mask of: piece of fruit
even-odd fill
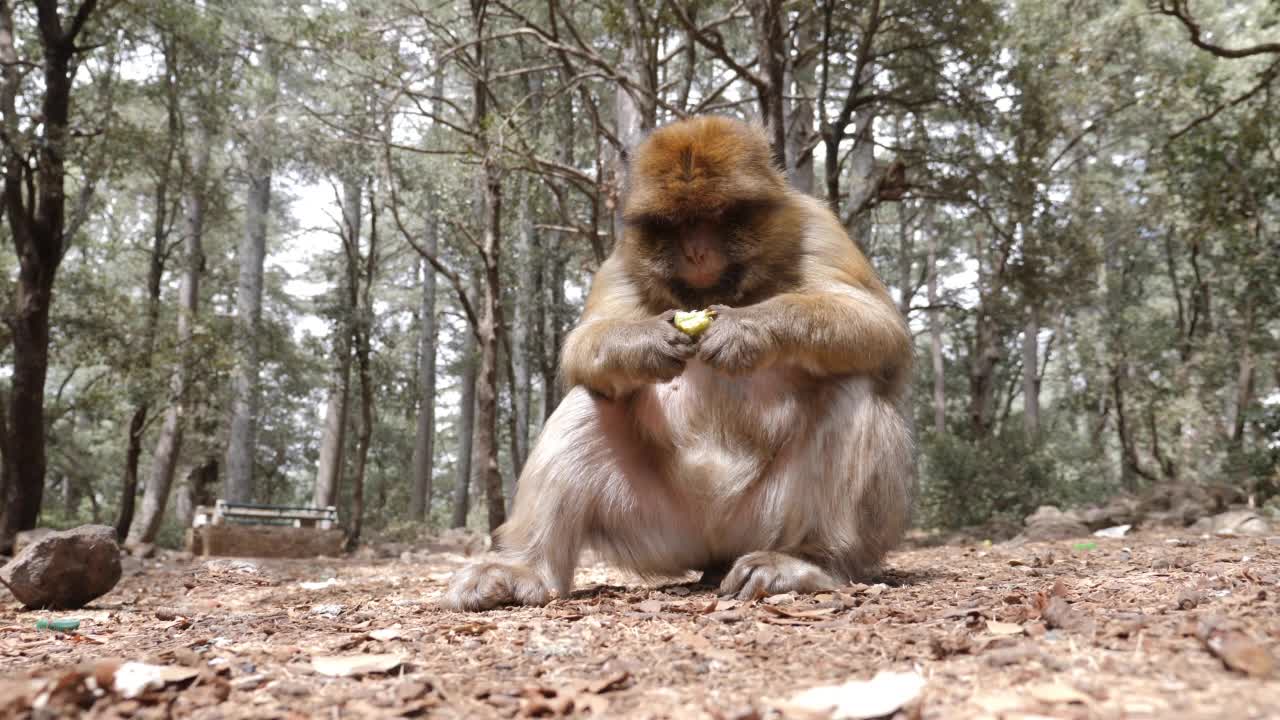
[[[696,337],[709,327],[714,316],[714,312],[706,310],[699,310],[690,312],[680,311],[676,312],[673,320],[676,327],[683,332],[692,337]]]

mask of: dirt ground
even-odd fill
[[[10,598],[0,606],[0,716],[303,718],[589,716],[639,718],[713,718],[828,717],[787,701],[806,688],[869,679],[882,670],[920,673],[925,688],[897,712],[904,718],[1280,718],[1280,674],[1275,661],[1280,634],[1280,538],[1235,538],[1141,533],[1118,539],[916,548],[894,553],[876,581],[814,596],[778,596],[749,604],[716,599],[712,590],[693,584],[643,584],[599,566],[583,568],[573,597],[544,606],[459,615],[434,606],[451,572],[468,559],[456,553],[411,553],[385,560],[251,561],[183,559],[128,560],[124,578],[114,591],[80,612],[22,612]],[[119,686],[124,660],[167,666],[169,674],[129,698],[96,688]],[[40,618],[79,618],[81,627],[71,634],[35,629]]]

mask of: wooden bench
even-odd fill
[[[345,533],[338,525],[337,511],[335,507],[278,506],[227,502],[219,499],[214,507],[200,506],[196,508],[192,526],[187,533],[187,548],[193,555],[283,558],[303,558],[341,555],[345,541]]]

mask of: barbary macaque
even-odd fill
[[[906,529],[914,474],[912,441],[899,404],[912,362],[911,335],[885,288],[835,215],[822,202],[790,188],[773,161],[763,129],[723,117],[695,117],[653,131],[633,153],[624,200],[625,233],[594,277],[581,320],[563,344],[561,372],[569,390],[544,427],[519,480],[513,513],[496,535],[500,561],[475,564],[455,573],[442,604],[451,609],[480,610],[506,604],[538,605],[569,594],[580,552],[589,546],[614,565],[650,578],[702,570],[704,579],[722,577],[720,593],[746,599],[789,591],[810,592],[837,587],[874,569]],[[676,310],[713,310],[710,326],[693,335],[672,324]]]

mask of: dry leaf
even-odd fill
[[[1009,690],[993,690],[977,696],[971,701],[986,712],[997,716],[1021,709],[1026,706],[1026,698],[1022,693]]]
[[[620,671],[606,678],[592,683],[586,688],[588,692],[598,694],[620,689],[631,677],[630,673],[626,671]]]
[[[110,687],[123,698],[133,698],[148,690],[163,688],[166,684],[182,682],[193,679],[199,674],[199,670],[178,666],[163,666],[137,662],[125,662],[115,669]]]
[[[1041,609],[1041,616],[1049,628],[1056,628],[1087,635],[1094,633],[1095,625],[1093,619],[1077,608],[1069,604],[1058,595],[1051,596]]]
[[[1003,636],[1019,635],[1023,633],[1023,629],[1021,625],[1014,623],[1009,623],[989,620],[986,624],[988,632],[994,635]]]
[[[836,612],[836,608],[830,607],[805,610],[796,610],[770,605],[762,605],[763,609],[776,616],[806,620],[815,620],[824,618],[833,614]]]
[[[367,654],[363,655],[333,656],[318,656],[312,658],[312,667],[317,673],[332,677],[347,677],[365,674],[386,672],[395,669],[403,662],[403,656],[398,654]]]
[[[1222,627],[1219,620],[1211,618],[1200,624],[1197,634],[1201,641],[1210,652],[1221,660],[1228,668],[1256,678],[1263,678],[1272,675],[1276,666],[1275,659],[1266,646],[1258,642],[1240,630]]]
[[[637,605],[638,610],[643,613],[653,614],[660,613],[663,608],[663,602],[656,600],[646,600]]]
[[[784,701],[772,703],[782,710],[803,713],[829,713],[832,720],[866,720],[890,715],[920,696],[925,685],[925,679],[917,673],[880,672],[869,681],[853,681],[837,686],[824,686],[806,690]]]
[[[372,639],[382,641],[389,641],[399,639],[403,637],[403,631],[397,627],[392,627],[369,631],[368,636]]]
[[[1050,703],[1089,703],[1092,699],[1087,695],[1066,684],[1060,683],[1041,683],[1030,687],[1026,690],[1031,696],[1043,702]]]

